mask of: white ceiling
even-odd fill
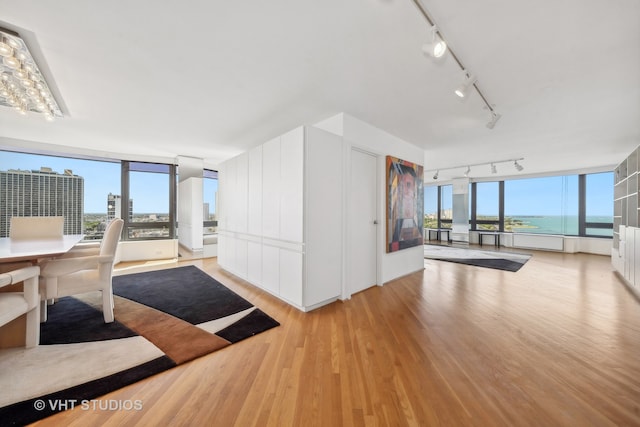
[[[0,108],[0,146],[23,144],[17,140],[141,156],[173,158],[177,155],[200,157],[211,166],[301,124],[313,124],[343,111],[425,149],[426,170],[523,157],[524,174],[609,167],[623,160],[640,142],[640,3],[636,0],[422,0],[456,54],[478,79],[478,86],[502,117],[492,131],[484,126],[490,117],[477,93],[462,101],[452,93],[463,77],[450,55],[437,63],[422,54],[421,45],[429,39],[429,27],[412,0],[289,0],[88,2],[84,0],[36,1],[0,0],[0,26],[18,31],[37,54],[39,62],[66,116],[52,124],[32,115],[20,116],[7,107]],[[490,176],[488,167],[472,168],[472,177]],[[498,175],[514,175],[514,167],[498,164]],[[465,169],[449,170],[449,175],[460,175]]]

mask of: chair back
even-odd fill
[[[118,244],[122,230],[124,221],[120,218],[116,218],[111,221],[108,225],[105,231],[100,248],[100,255],[110,255],[115,256]]]
[[[54,238],[62,238],[64,225],[64,216],[39,216],[21,217],[15,216],[10,218],[10,231],[9,236],[13,239],[31,239]]]

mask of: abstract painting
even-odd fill
[[[423,181],[423,166],[391,156],[386,156],[387,212],[387,253],[393,252],[412,247],[423,245],[424,202]]]

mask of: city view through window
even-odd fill
[[[160,238],[170,238],[170,177],[166,170],[168,165],[133,163],[128,174],[128,201],[123,208],[121,179],[123,163],[116,161],[89,160],[0,151],[0,233],[4,238],[7,234],[10,216],[60,215],[65,216],[65,234],[84,233],[86,240],[101,239],[107,223],[115,217],[126,215],[125,221],[130,226],[126,234],[129,239]],[[215,221],[217,179],[205,179],[204,210],[204,221]],[[209,222],[205,232],[215,229]],[[66,181],[75,183],[71,187]]]

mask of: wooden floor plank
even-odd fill
[[[576,426],[640,425],[640,304],[613,272],[607,256],[534,252],[531,260],[515,273],[425,259],[425,270],[356,294],[350,299],[303,314],[259,289],[221,270],[214,259],[187,262],[197,265],[280,322],[281,326],[107,395],[103,399],[140,399],[144,409],[134,412],[84,411],[79,408],[45,419],[37,425],[128,425],[299,426],[437,425],[454,426]]]

